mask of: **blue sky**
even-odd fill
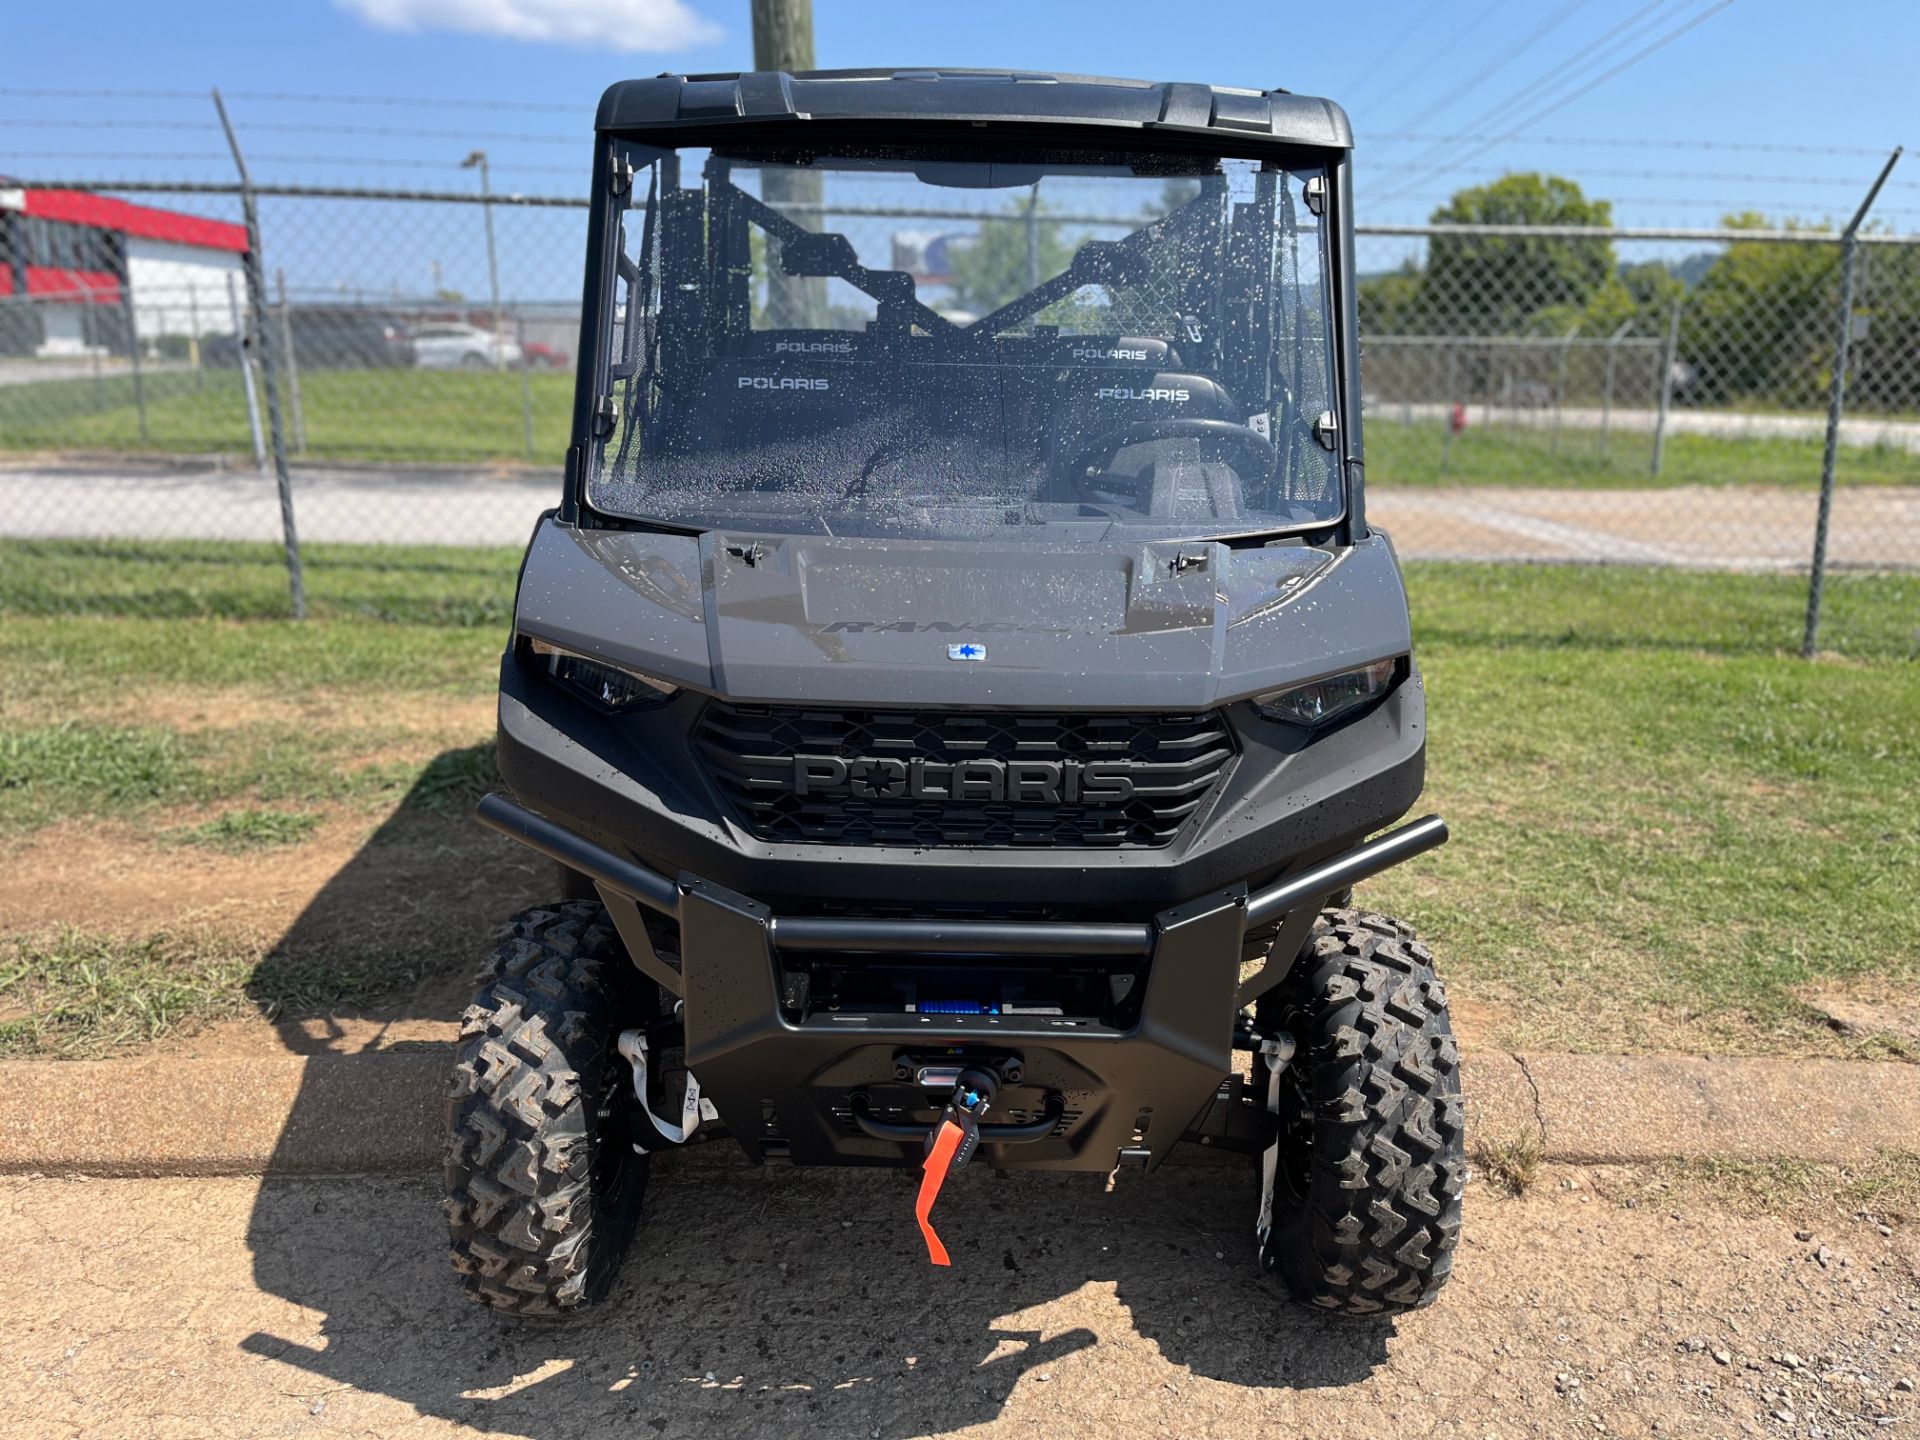
[[[1856,0],[1816,7],[1803,0],[1736,0],[1665,48],[1493,148],[1396,138],[1403,132],[1455,134],[1556,66],[1598,53],[1610,27],[1648,43],[1716,3],[1709,0],[1355,0],[1325,9],[1270,0],[1209,0],[1203,4],[978,0],[936,5],[817,0],[818,53],[822,65],[941,64],[1049,68],[1320,91],[1348,104],[1363,138],[1360,162],[1366,220],[1420,220],[1455,186],[1519,168],[1553,168],[1610,197],[1627,224],[1709,224],[1727,207],[1815,217],[1847,212],[1878,162],[1866,154],[1808,154],[1720,147],[1809,145],[1864,152],[1918,139],[1912,63],[1920,50],[1920,9],[1909,0]],[[0,170],[22,175],[225,177],[218,135],[198,97],[58,98],[19,93],[39,88],[196,92],[222,85],[259,169],[271,179],[457,186],[473,183],[454,167],[472,134],[492,153],[502,189],[576,191],[592,100],[610,79],[665,70],[737,69],[751,63],[745,0],[191,0],[92,0],[83,25],[59,6],[19,5],[0,27]],[[1920,229],[1920,163],[1905,162],[1882,212],[1899,229]],[[1569,68],[1475,133],[1497,133],[1573,88],[1583,72]],[[444,98],[459,108],[252,99],[254,92]],[[449,25],[490,27],[508,34],[460,33]]]

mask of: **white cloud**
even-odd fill
[[[501,36],[521,40],[609,46],[620,51],[675,51],[718,39],[723,31],[679,0],[336,0],[336,4],[379,28],[398,31],[450,30]]]

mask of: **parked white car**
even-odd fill
[[[514,339],[476,326],[450,322],[422,324],[412,331],[417,367],[424,369],[491,369],[519,366],[523,361],[522,349]]]

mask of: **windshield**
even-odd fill
[[[985,161],[929,152],[794,153],[750,149],[666,151],[634,146],[632,180],[620,187],[618,244],[601,292],[600,322],[610,335],[587,496],[596,510],[680,527],[806,534],[1023,539],[1224,537],[1309,528],[1338,519],[1343,506],[1333,420],[1324,234],[1306,194],[1322,175],[1249,160],[1169,154],[1016,153]]]

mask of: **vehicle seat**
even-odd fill
[[[1053,485],[1077,494],[1077,477],[1066,473],[1089,444],[1137,421],[1195,419],[1243,421],[1243,417],[1226,387],[1202,375],[1178,371],[1136,368],[1077,371],[1065,376],[1057,392],[1054,413],[1048,429],[1047,462]]]

